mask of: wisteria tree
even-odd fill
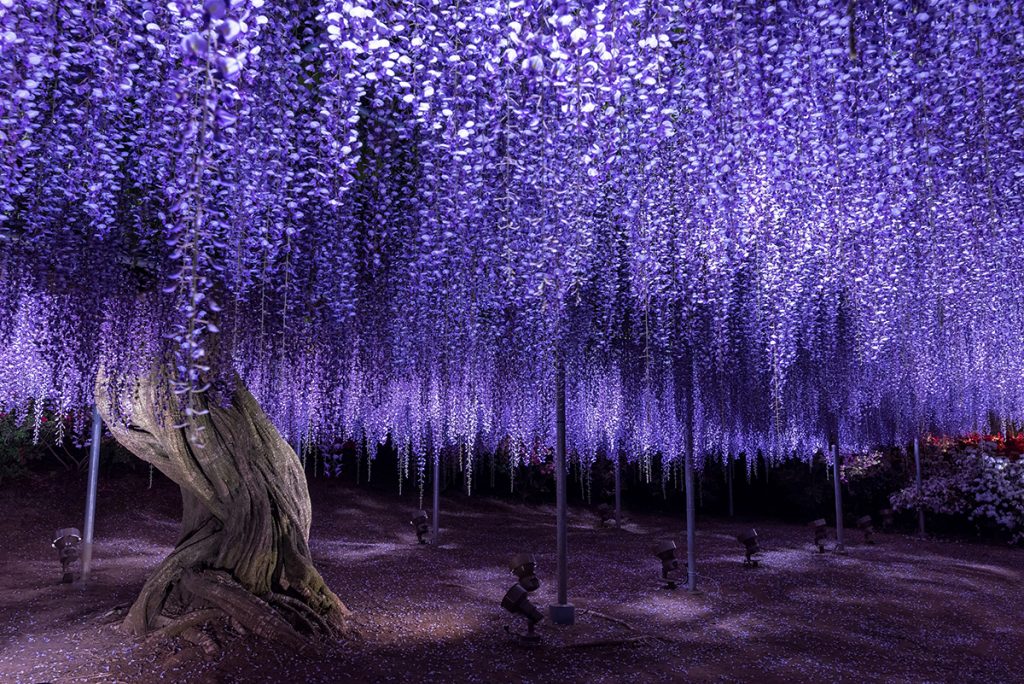
[[[182,540],[145,586],[126,622],[135,634],[226,614],[258,633],[295,643],[343,629],[345,608],[317,574],[308,554],[310,507],[301,462],[287,443],[391,442],[422,491],[428,462],[453,445],[469,469],[481,451],[500,452],[513,465],[543,455],[550,441],[555,358],[567,369],[570,449],[585,464],[600,454],[642,462],[683,459],[686,430],[695,434],[697,461],[748,452],[771,459],[810,455],[829,440],[853,447],[1021,417],[1024,402],[1020,257],[1024,255],[1024,83],[1020,75],[1024,20],[1016,2],[677,2],[305,0],[0,1],[0,247],[0,404],[37,417],[51,409],[70,438],[83,433],[84,413],[96,403],[117,440],[181,485],[184,507]]]

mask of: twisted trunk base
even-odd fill
[[[166,386],[158,373],[138,380],[128,410],[130,420],[127,425],[113,417],[105,381],[101,380],[96,390],[101,413],[115,438],[138,457],[154,466],[180,486],[183,500],[182,533],[176,547],[149,578],[125,619],[124,628],[135,635],[186,635],[206,620],[226,616],[234,626],[299,650],[309,649],[317,639],[344,634],[347,609],[326,585],[311,561],[308,545],[311,512],[309,496],[301,463],[239,380],[226,407],[210,401],[205,415],[192,417],[189,428],[174,427],[184,421],[168,405]],[[198,434],[203,446],[191,442],[189,434]]]

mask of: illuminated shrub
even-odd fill
[[[1024,460],[999,448],[996,442],[967,442],[940,445],[936,448],[922,451],[923,483],[920,497],[913,483],[892,495],[892,505],[898,510],[912,509],[920,505],[929,513],[967,520],[980,530],[1008,537],[1012,543],[1024,542]]]

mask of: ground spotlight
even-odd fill
[[[758,567],[759,560],[753,558],[754,554],[758,554],[761,550],[758,541],[758,535],[755,529],[751,528],[737,536],[737,540],[745,547],[745,553],[744,566],[749,568]]]
[[[529,599],[529,592],[520,584],[516,583],[506,593],[500,604],[504,609],[515,615],[520,615],[527,619],[527,633],[519,636],[520,641],[527,644],[534,644],[539,642],[540,638],[535,631],[536,624],[543,619],[543,615],[539,610]]]
[[[79,559],[79,544],[81,541],[81,536],[78,528],[63,528],[56,531],[52,543],[53,548],[57,550],[59,554],[59,558],[62,568],[62,583],[71,583],[73,580],[73,573],[70,567]]]
[[[597,508],[597,512],[601,522],[601,525],[605,527],[615,525],[617,521],[615,520],[613,507],[606,503],[602,503]]]
[[[662,541],[653,548],[654,555],[660,559],[662,564],[660,577],[665,583],[665,588],[670,589],[676,589],[679,583],[685,581],[685,564],[681,564],[675,557],[677,547],[674,541]]]
[[[874,530],[872,519],[870,515],[865,515],[857,520],[857,525],[864,535],[864,542],[867,544],[873,544],[875,543],[873,538]]]
[[[890,531],[894,525],[894,511],[890,508],[884,508],[879,511],[882,523],[883,530]]]
[[[528,592],[536,591],[540,586],[540,581],[536,574],[536,564],[535,557],[531,554],[516,554],[511,558],[510,563],[511,572],[518,578],[518,583]]]
[[[814,544],[818,547],[819,553],[825,553],[825,544],[828,535],[827,528],[827,524],[825,519],[816,519],[809,524],[814,529]]]
[[[413,526],[419,543],[423,544],[427,543],[427,537],[429,529],[428,518],[426,511],[421,510],[411,519],[411,525]]]

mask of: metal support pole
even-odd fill
[[[568,603],[567,594],[568,575],[567,558],[567,511],[565,413],[565,371],[560,358],[556,362],[555,382],[556,444],[555,452],[557,515],[556,535],[557,555],[557,604],[548,607],[553,624],[568,625],[574,624],[574,607]]]
[[[727,457],[726,466],[726,470],[728,494],[728,513],[729,517],[734,517],[733,477],[733,467],[731,455],[730,453]]]
[[[432,525],[431,537],[433,542],[437,543],[439,539],[439,519],[440,505],[439,501],[440,481],[440,452],[435,449],[432,489],[432,504],[433,504],[431,521]]]
[[[837,553],[845,553],[842,503],[841,492],[840,475],[839,452],[837,443],[831,446],[833,458],[835,503],[836,519],[836,530],[837,544],[834,550]]]
[[[617,450],[614,457],[615,468],[614,472],[615,498],[615,513],[616,527],[621,527],[622,523],[621,500],[621,460],[620,455]]]
[[[918,533],[921,537],[925,537],[925,519],[923,506],[920,501],[923,493],[922,472],[920,460],[919,445],[919,440],[915,438],[913,444],[914,455],[916,475],[916,489],[918,500],[917,512],[918,516]]]
[[[693,370],[691,359],[688,369],[685,421],[685,455],[684,472],[686,511],[687,541],[687,590],[696,591],[695,517],[694,486],[693,469],[694,447],[694,405]]]
[[[92,431],[92,439],[90,451],[88,482],[83,545],[81,561],[81,580],[83,584],[88,581],[91,569],[93,551],[94,529],[98,479],[99,453],[102,430],[102,420],[98,408],[94,407]]]

